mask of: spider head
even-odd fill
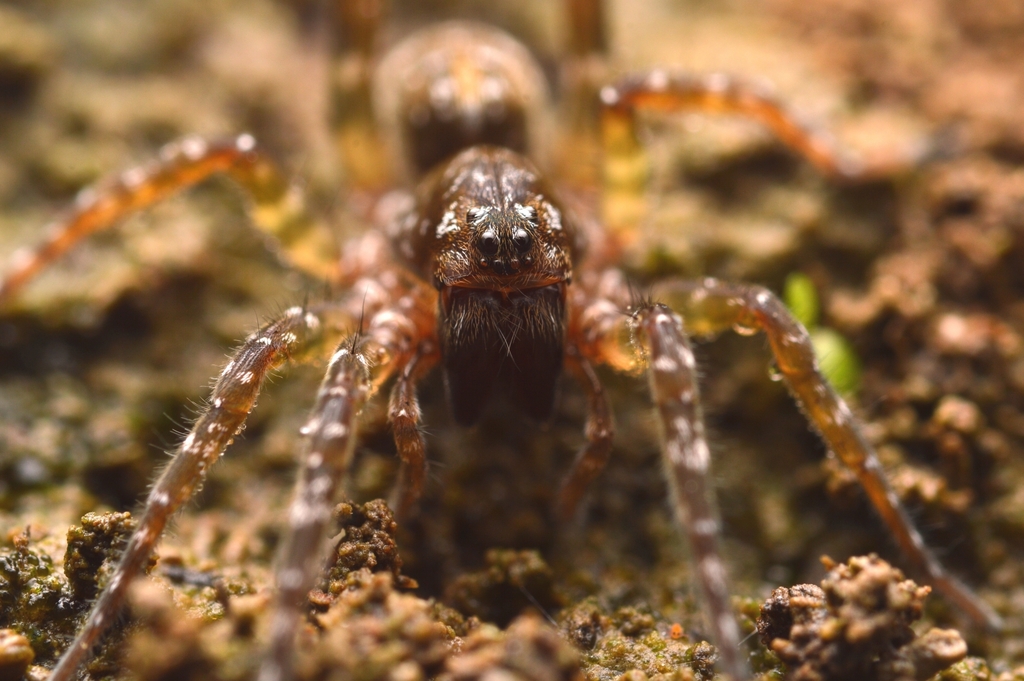
[[[429,272],[437,289],[456,287],[505,291],[528,289],[565,282],[571,279],[574,242],[561,208],[535,168],[523,157],[504,148],[479,146],[456,155],[423,184],[426,196],[421,196],[423,230],[432,243],[425,251],[429,254]]]
[[[513,401],[528,414],[542,419],[550,415],[564,350],[567,288],[571,280],[575,242],[561,209],[533,166],[518,154],[498,147],[475,147],[457,155],[424,182],[421,200],[422,235],[431,241],[429,262],[421,263],[440,292],[439,329],[448,392],[456,420],[467,425],[476,421],[496,385],[506,386]]]

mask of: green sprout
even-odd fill
[[[822,373],[842,396],[853,396],[859,388],[862,370],[860,361],[849,341],[835,330],[818,326],[820,307],[816,287],[809,277],[803,273],[794,272],[788,276],[784,284],[783,300],[792,313],[808,330]]]

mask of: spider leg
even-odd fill
[[[295,497],[290,509],[288,533],[279,550],[276,573],[278,589],[271,620],[269,652],[260,669],[258,681],[287,681],[293,677],[295,637],[304,597],[313,584],[320,567],[324,530],[330,518],[336,491],[347,470],[355,441],[355,420],[366,401],[385,380],[394,375],[415,377],[420,368],[409,369],[410,363],[427,364],[416,361],[418,340],[411,319],[385,309],[373,319],[365,335],[357,335],[342,342],[331,359],[310,418],[302,429],[309,442]]]
[[[964,610],[973,621],[996,630],[1003,628],[1001,618],[967,586],[947,572],[914,526],[887,479],[873,448],[867,441],[850,409],[821,373],[807,332],[773,293],[760,286],[725,283],[712,279],[690,282],[676,282],[657,291],[687,319],[687,328],[694,336],[713,335],[728,329],[762,330],[769,341],[779,372],[799,405],[827,445],[854,473],[874,506],[908,558],[945,597]]]
[[[725,567],[720,556],[717,540],[720,530],[714,496],[709,483],[710,454],[705,436],[694,357],[680,318],[664,305],[644,304],[635,311],[632,321],[649,356],[649,383],[661,431],[666,471],[677,518],[687,534],[710,621],[725,671],[734,681],[749,678],[749,671],[741,659],[739,629],[731,608]]]
[[[242,428],[248,414],[254,406],[266,375],[294,354],[304,349],[321,336],[321,324],[318,314],[302,308],[291,308],[280,318],[263,327],[249,337],[235,353],[218,378],[208,405],[150,491],[138,527],[131,537],[118,565],[94,605],[84,625],[49,677],[50,681],[71,681],[93,646],[122,610],[131,581],[145,566],[169,519],[201,486],[209,469]]]
[[[370,392],[368,361],[357,339],[344,341],[332,357],[310,418],[303,430],[309,437],[309,443],[295,498],[289,512],[289,531],[279,551],[280,561],[276,571],[277,592],[271,623],[269,652],[257,678],[261,681],[288,679],[292,677],[294,638],[300,614],[299,603],[312,584],[319,566],[316,561],[320,551],[324,529],[329,519],[337,484],[347,468],[354,443],[355,418]]]
[[[387,4],[384,0],[340,0],[336,5],[336,41],[332,76],[331,111],[331,122],[337,146],[341,154],[349,183],[356,189],[372,193],[383,191],[391,184],[392,179],[387,155],[380,152],[384,145],[376,121],[373,105],[372,87],[377,41]]]
[[[584,57],[597,56],[603,58],[607,56],[608,50],[604,0],[566,0],[570,31],[569,38],[569,50],[571,55],[575,57]]]
[[[608,45],[604,0],[564,0],[569,29],[567,50],[561,66],[561,118],[564,129],[556,160],[559,176],[569,183],[585,187],[594,187],[599,177],[600,139],[598,120],[600,110],[599,93],[602,86],[609,81]]]
[[[709,479],[710,454],[706,440],[693,355],[679,317],[663,305],[645,303],[638,305],[631,316],[621,312],[631,305],[629,289],[621,273],[613,269],[580,282],[588,290],[581,295],[570,324],[570,336],[575,339],[581,359],[602,363],[620,371],[632,372],[644,366],[635,350],[638,343],[646,350],[650,387],[662,435],[664,463],[676,517],[688,539],[714,639],[717,643],[725,672],[736,681],[748,678],[749,673],[741,657],[739,629],[731,609],[725,568],[718,549],[719,522]],[[588,390],[589,400],[604,400],[591,369],[592,382]],[[592,405],[588,425],[600,416],[601,405]],[[574,468],[568,480],[583,478]],[[570,495],[563,489],[562,503]],[[587,456],[582,452],[576,464]]]
[[[585,427],[586,444],[578,453],[570,470],[566,475],[560,489],[557,504],[557,515],[564,522],[571,518],[590,484],[605,467],[611,452],[614,436],[614,422],[605,392],[590,362],[579,354],[573,347],[567,354],[567,368],[582,385],[587,397],[587,419]]]
[[[9,299],[33,277],[84,238],[109,228],[128,215],[153,205],[177,192],[196,184],[215,174],[225,173],[244,189],[251,200],[250,212],[255,225],[278,243],[287,259],[295,265],[318,277],[328,277],[337,270],[337,249],[331,232],[307,212],[301,190],[286,181],[274,163],[258,148],[252,135],[241,135],[232,141],[213,143],[191,136],[161,149],[159,160],[124,172],[118,177],[80,191],[70,211],[50,226],[48,239],[34,249],[24,249],[15,253],[10,267],[0,282],[0,304]]]
[[[399,478],[389,505],[395,509],[398,517],[405,517],[420,497],[426,479],[427,465],[425,440],[419,428],[422,416],[415,390],[419,380],[433,368],[439,358],[436,351],[428,344],[423,344],[412,359],[407,363],[398,376],[391,392],[388,413],[397,450],[402,462]]]
[[[647,161],[638,134],[637,113],[647,111],[670,113],[695,112],[739,115],[763,124],[794,152],[805,158],[825,175],[839,181],[859,181],[890,176],[915,166],[924,155],[907,154],[902,157],[872,159],[869,164],[843,153],[825,133],[806,126],[766,90],[723,74],[699,75],[663,70],[655,70],[647,73],[630,74],[601,89],[601,134],[604,153],[605,217],[609,227],[621,233],[627,233],[643,213],[643,198],[648,175]]]

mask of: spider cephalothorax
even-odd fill
[[[463,425],[475,422],[496,385],[507,384],[516,405],[535,418],[548,418],[554,403],[555,387],[564,354],[566,315],[566,287],[571,283],[574,259],[578,256],[577,229],[555,202],[553,191],[542,183],[539,172],[522,156],[501,147],[475,146],[453,157],[422,182],[412,218],[418,222],[408,246],[398,245],[413,256],[408,265],[439,289],[438,327],[445,376],[454,417]]]

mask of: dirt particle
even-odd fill
[[[390,572],[395,579],[397,585],[406,588],[415,588],[415,581],[401,574],[402,562],[395,539],[398,526],[391,511],[383,500],[377,499],[363,504],[341,503],[334,508],[334,516],[340,527],[335,552],[335,561],[322,584],[321,600],[337,594],[343,589],[346,578],[352,573],[365,568],[373,572]],[[314,604],[325,605],[328,601]]]
[[[874,555],[851,558],[846,564],[836,564],[824,559],[830,570],[820,587],[808,584],[776,588],[762,607],[757,627],[762,642],[773,650],[790,670],[790,678],[797,681],[910,680],[923,681],[965,657],[967,645],[956,631],[933,629],[918,637],[909,625],[920,618],[924,599],[932,590],[906,579],[900,571]]]
[[[108,577],[137,523],[128,512],[118,513],[89,513],[82,517],[80,526],[73,526],[68,531],[68,548],[65,554],[63,566],[72,592],[77,599],[90,600],[97,594],[99,583]],[[150,569],[156,562],[155,557],[150,560]]]
[[[490,626],[480,628],[465,639],[462,655],[450,657],[444,672],[438,677],[439,681],[583,681],[584,677],[580,669],[577,652],[535,614],[528,614],[514,620],[504,633]]]
[[[527,608],[534,607],[550,613],[560,605],[560,600],[554,590],[551,569],[536,551],[520,551],[496,549],[486,552],[484,569],[459,576],[447,590],[445,600],[449,605],[466,614],[476,616],[485,621],[503,624],[510,621]]]

